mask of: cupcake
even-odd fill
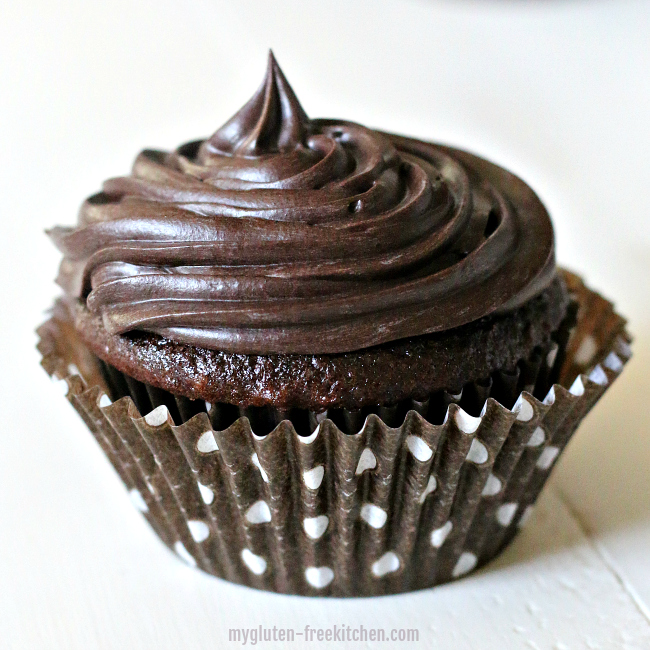
[[[553,226],[541,201],[521,179],[486,160],[457,149],[373,130],[349,121],[308,118],[271,53],[265,79],[251,100],[209,139],[188,142],[172,152],[145,149],[137,157],[130,176],[111,179],[82,205],[76,227],[55,227],[48,233],[64,255],[57,281],[64,291],[40,332],[44,369],[67,384],[68,396],[111,461],[135,503],[164,542],[188,563],[230,581],[284,593],[348,596],[394,593],[432,586],[462,576],[497,555],[524,522],[553,465],[583,417],[620,372],[630,353],[624,319],[576,276],[555,266]]]

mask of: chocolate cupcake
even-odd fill
[[[630,352],[622,318],[574,276],[555,267],[553,228],[545,208],[527,184],[498,166],[463,151],[369,129],[351,122],[308,118],[271,54],[265,81],[251,100],[209,139],[187,143],[172,152],[145,150],[137,157],[131,176],[112,179],[82,205],[77,227],[56,227],[49,233],[64,255],[58,280],[65,293],[40,331],[45,370],[68,383],[69,395],[160,538],[188,562],[228,580],[286,593],[351,596],[390,593],[430,586],[462,575],[493,557],[509,541],[528,512],[559,453],[582,418],[621,369]]]

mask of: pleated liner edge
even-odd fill
[[[607,301],[585,287],[577,276],[566,274],[569,287],[579,305],[577,323],[566,346],[558,381],[541,401],[523,390],[510,410],[489,396],[479,416],[471,416],[450,398],[443,424],[432,424],[412,409],[398,428],[389,427],[378,414],[369,414],[357,434],[344,433],[330,418],[321,418],[312,434],[299,436],[290,420],[281,421],[267,436],[254,435],[247,417],[240,417],[224,430],[216,430],[207,412],[198,413],[177,427],[164,403],[142,417],[130,396],[111,402],[96,371],[83,371],[61,354],[64,331],[49,321],[39,328],[42,364],[50,375],[65,382],[68,399],[83,418],[127,488],[134,503],[166,545],[189,564],[229,581],[281,593],[327,596],[364,596],[396,593],[429,587],[463,576],[498,555],[524,523],[553,466],[582,419],[620,373],[631,354],[624,321]],[[485,393],[484,384],[472,387]]]

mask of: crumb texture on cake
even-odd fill
[[[406,398],[423,398],[438,390],[460,390],[464,383],[489,376],[494,370],[511,368],[521,359],[527,358],[536,347],[546,345],[566,314],[568,295],[563,281],[559,276],[545,291],[509,314],[487,317],[476,322],[447,332],[414,337],[355,352],[330,355],[247,355],[201,348],[172,341],[153,333],[139,332],[123,335],[109,334],[100,320],[78,302],[71,306],[76,328],[87,346],[102,360],[135,379],[185,397],[232,404],[318,410],[335,407],[353,409],[372,404],[389,405]]]

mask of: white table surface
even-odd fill
[[[650,6],[649,2],[364,0],[355,2],[153,1],[115,0],[109,3],[37,1],[4,5],[0,22],[0,189],[1,256],[0,491],[0,649],[157,649],[236,647],[228,638],[228,628],[266,626],[303,628],[345,624],[419,629],[421,648],[650,649],[650,291]],[[277,596],[234,586],[189,569],[162,546],[129,501],[125,490],[80,420],[39,367],[33,331],[57,291],[52,282],[59,256],[41,231],[56,223],[72,223],[81,200],[110,176],[127,172],[137,152],[146,146],[170,147],[213,131],[247,99],[263,77],[267,47],[271,47],[310,116],[339,116],[393,131],[451,143],[477,152],[519,173],[540,193],[555,221],[559,261],[588,277],[590,284],[615,300],[636,338],[633,360],[570,444],[526,529],[500,559],[472,577],[431,591],[369,600],[327,600]],[[324,642],[313,647],[378,647],[372,643]]]

